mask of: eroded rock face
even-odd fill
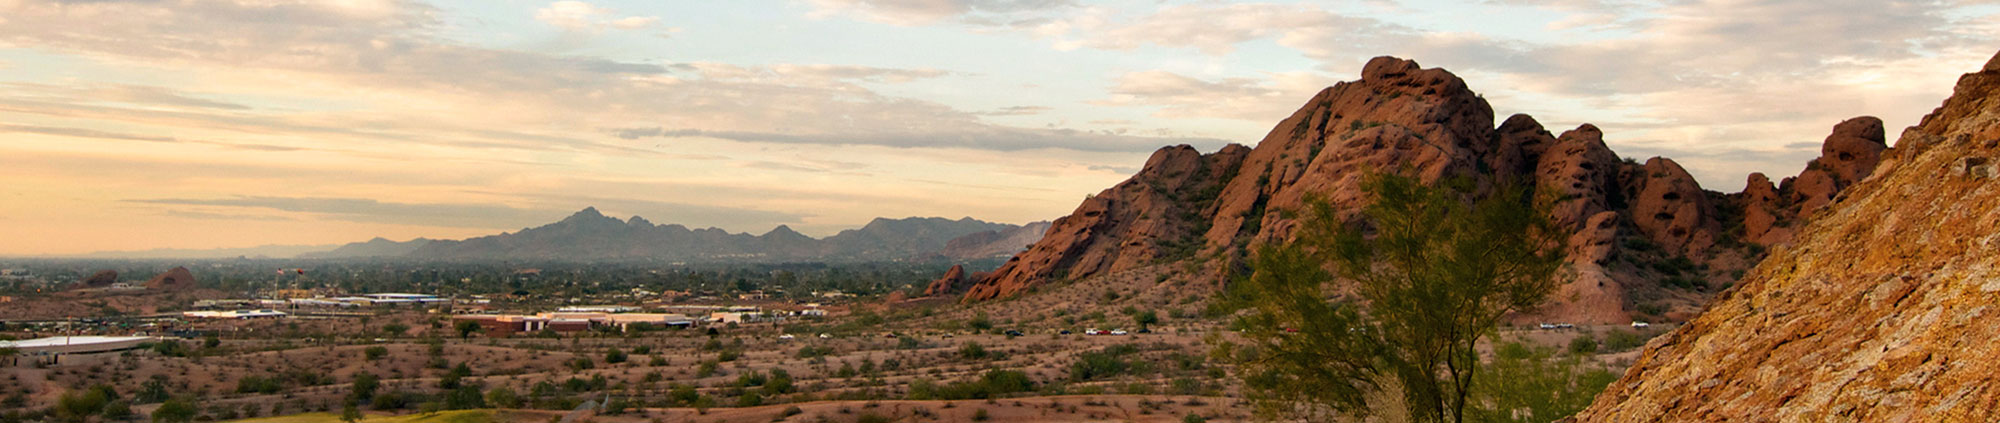
[[[1190,255],[1201,247],[1198,230],[1212,215],[1213,194],[1225,176],[1236,174],[1249,148],[1233,145],[1205,156],[1187,145],[1162,148],[1154,153],[1141,171],[1128,180],[1085,200],[1071,215],[1055,220],[1040,240],[973,285],[964,298],[975,301],[1015,295],[1041,283],[1062,279],[1079,278],[1150,264],[1172,255]]]
[[[1606,144],[1604,131],[1587,123],[1556,137],[1528,115],[1514,115],[1495,128],[1492,108],[1459,78],[1443,69],[1423,69],[1413,61],[1386,57],[1370,60],[1359,79],[1325,88],[1276,126],[1254,149],[1233,145],[1205,157],[1186,145],[1158,150],[1138,175],[1083,202],[1071,215],[1057,220],[1041,241],[1013,258],[990,276],[977,279],[963,300],[978,301],[1020,294],[1047,282],[1082,279],[1191,258],[1204,259],[1195,278],[1220,284],[1243,267],[1252,245],[1290,240],[1307,198],[1324,198],[1349,219],[1370,200],[1360,186],[1370,172],[1398,172],[1430,182],[1463,177],[1483,190],[1498,183],[1533,184],[1556,222],[1569,231],[1573,275],[1541,316],[1518,316],[1584,323],[1627,323],[1628,292],[1660,289],[1665,279],[1709,281],[1711,287],[1734,281],[1730,271],[1754,262],[1756,253],[1736,240],[1784,239],[1778,230],[1800,217],[1789,190],[1771,189],[1728,196],[1703,190],[1678,163],[1659,157],[1642,164],[1620,159]],[[1827,154],[1844,159],[1830,177],[1860,179],[1875,165],[1867,143],[1879,131],[1879,121],[1869,118],[1844,121],[1828,141]],[[1696,274],[1661,275],[1651,263],[1672,257],[1714,267]],[[1769,210],[1750,224],[1717,208],[1752,203]],[[1636,255],[1622,255],[1626,245],[1659,245]],[[1693,311],[1699,304],[1682,304],[1680,309]],[[1826,192],[1836,192],[1845,186],[1835,183]]]
[[[175,267],[152,278],[145,285],[146,289],[157,290],[180,290],[194,288],[196,280],[190,271],[184,267]]]
[[[955,294],[961,291],[966,281],[967,275],[962,265],[954,265],[943,275],[929,284],[926,289],[924,295],[928,297],[944,296]]]
[[[1666,249],[1697,260],[1707,257],[1721,227],[1715,219],[1715,209],[1707,194],[1679,164],[1669,159],[1656,157],[1648,160],[1629,180],[1628,192],[1634,193],[1631,199],[1631,218],[1643,234]]]
[[[1951,170],[1971,159],[2000,157],[2000,124],[1999,69],[1988,68],[1961,79],[1953,98],[1905,133],[1872,176],[1863,179],[1798,230],[1795,243],[1764,260],[1736,289],[1724,292],[1703,314],[1671,333],[1653,341],[1632,368],[1574,420],[1588,422],[1739,421],[1995,421],[2000,415],[2000,342],[2000,286],[2000,182]]]

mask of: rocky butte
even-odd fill
[[[1428,182],[1465,177],[1484,187],[1501,182],[1528,184],[1548,193],[1551,218],[1570,232],[1572,278],[1539,315],[1518,317],[1588,323],[1625,323],[1634,319],[1681,320],[1693,315],[1708,296],[1731,284],[1771,246],[1787,242],[1790,227],[1873,170],[1883,149],[1881,121],[1867,116],[1837,124],[1822,151],[1801,176],[1774,184],[1761,175],[1752,175],[1748,189],[1734,195],[1705,190],[1677,163],[1668,158],[1622,159],[1604,144],[1605,132],[1587,124],[1555,134],[1527,115],[1513,115],[1496,125],[1491,106],[1453,73],[1389,56],[1369,60],[1357,81],[1342,82],[1320,91],[1252,148],[1234,144],[1205,155],[1186,145],[1157,150],[1136,175],[1083,201],[1072,214],[1054,221],[1043,238],[992,272],[976,279],[961,300],[976,302],[1024,295],[1046,285],[1172,265],[1197,271],[1160,271],[1218,288],[1233,275],[1241,275],[1252,245],[1288,239],[1298,223],[1293,216],[1309,196],[1325,197],[1339,209],[1357,210],[1367,198],[1358,187],[1367,172],[1406,170]]]
[[[1724,292],[1698,318],[1652,342],[1632,368],[1574,420],[1584,422],[1767,421],[1993,421],[2000,412],[2000,332],[2000,178],[1994,167],[2000,160],[2000,54],[1978,71],[1959,78],[1953,95],[1918,124],[1903,131],[1894,148],[1883,151],[1871,177],[1842,173],[1841,163],[1826,163],[1831,181],[1810,182],[1801,177],[1796,186],[1849,183],[1853,186],[1823,201],[1826,206],[1796,232],[1793,246],[1777,249],[1735,288]]]

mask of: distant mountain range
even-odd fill
[[[158,258],[223,258],[246,257],[321,259],[400,258],[428,260],[625,260],[644,259],[695,262],[732,261],[878,261],[941,257],[964,260],[1010,256],[1039,240],[1049,222],[1034,222],[1025,226],[981,221],[967,217],[955,220],[935,217],[878,218],[857,229],[851,229],[823,239],[812,238],[781,225],[763,234],[733,233],[717,228],[692,229],[676,224],[656,225],[637,215],[625,220],[605,216],[593,207],[583,209],[560,221],[511,233],[456,240],[415,239],[401,242],[380,238],[338,246],[270,246],[240,249],[193,250],[160,250],[94,253],[89,257]]]
[[[781,225],[761,235],[729,232],[718,228],[692,229],[676,224],[657,225],[637,216],[624,220],[605,216],[594,208],[586,208],[558,222],[514,232],[455,241],[447,240],[428,241],[416,246],[379,240],[341,247],[349,251],[381,251],[374,256],[396,256],[397,249],[409,250],[399,256],[416,259],[471,260],[494,259],[589,260],[652,259],[687,261],[887,260],[943,256],[952,240],[970,235],[1013,243],[1006,248],[980,245],[950,249],[957,257],[967,259],[1009,255],[1026,247],[1019,236],[995,237],[1001,233],[1020,233],[1022,226],[963,218],[956,220],[935,217],[895,219],[877,218],[861,228],[847,230],[823,239],[812,238]]]
[[[71,256],[75,258],[160,259],[208,259],[249,258],[291,258],[313,253],[335,249],[336,245],[327,244],[323,245],[267,245],[252,247],[200,249],[163,248],[159,249],[97,252]]]

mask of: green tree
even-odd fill
[[[1157,324],[1160,320],[1157,313],[1152,310],[1146,310],[1144,311],[1140,311],[1133,314],[1134,323],[1141,328],[1148,328],[1150,325]]]
[[[623,351],[615,347],[608,349],[604,361],[608,364],[614,364],[626,362],[629,357]]]
[[[385,335],[391,337],[399,337],[404,335],[410,328],[408,325],[401,323],[391,323],[382,327],[382,330]]]
[[[362,419],[362,415],[356,403],[352,401],[344,402],[340,417],[340,421],[347,423],[354,423]]]
[[[363,371],[355,374],[350,395],[353,400],[357,402],[367,402],[373,399],[377,390],[380,386],[380,382],[378,377],[369,372]]]
[[[151,420],[155,423],[187,423],[192,421],[198,413],[198,407],[193,400],[186,398],[174,398],[164,401],[162,405],[155,409],[151,415]]]
[[[486,399],[487,403],[495,407],[504,408],[518,408],[522,405],[522,401],[513,390],[505,386],[500,386],[490,390],[486,394]]]
[[[1263,413],[1312,417],[1330,414],[1365,415],[1373,411],[1406,413],[1409,420],[1420,422],[1463,422],[1472,406],[1480,359],[1476,346],[1507,313],[1537,308],[1557,285],[1565,237],[1546,216],[1546,201],[1519,187],[1502,184],[1482,191],[1464,179],[1429,186],[1409,177],[1378,173],[1364,178],[1363,187],[1374,198],[1352,224],[1322,198],[1309,199],[1303,223],[1292,242],[1260,248],[1253,259],[1253,273],[1242,287],[1256,310],[1242,320],[1247,348],[1223,348],[1244,366],[1245,381]],[[1327,296],[1335,275],[1350,284],[1352,295]]]
[[[1517,342],[1505,342],[1494,347],[1494,360],[1476,378],[1476,401],[1491,406],[1484,409],[1475,409],[1469,419],[1482,422],[1550,422],[1569,416],[1585,407],[1611,383],[1617,379],[1618,375],[1599,366],[1589,364],[1579,355],[1557,357],[1553,348],[1532,348]]]
[[[445,400],[445,408],[453,410],[459,410],[483,408],[486,407],[485,396],[479,387],[467,384],[458,387],[447,394]]]
[[[84,422],[90,417],[99,414],[110,400],[101,389],[90,389],[82,392],[66,392],[60,396],[54,410],[57,417],[64,421],[71,422]]]
[[[795,391],[794,382],[788,372],[783,369],[771,369],[769,377],[763,385],[763,390],[773,394],[788,394]]]
[[[384,346],[371,346],[364,349],[364,358],[368,361],[374,361],[383,358],[389,352]]]
[[[462,339],[467,339],[472,333],[480,331],[481,327],[476,321],[468,320],[460,320],[454,324],[454,328],[459,334]]]
[[[121,421],[128,420],[135,415],[128,402],[121,400],[114,400],[105,405],[100,413],[103,418],[108,421]]]
[[[140,390],[136,393],[134,398],[137,403],[146,404],[162,402],[170,398],[171,395],[168,376],[156,374],[150,377],[147,381],[143,383]]]

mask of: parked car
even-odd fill
[[[796,338],[794,335],[790,334],[783,334],[779,336],[778,335],[778,339],[783,340],[792,340]]]
[[[1021,331],[1017,330],[1008,330],[1003,333],[1007,336],[1022,336],[1024,335]]]
[[[1059,335],[1071,335],[1072,331],[1065,329],[1058,332]]]
[[[1634,328],[1638,328],[1640,329],[1647,328],[1650,326],[1648,322],[1634,321],[1630,325]]]
[[[1134,333],[1145,334],[1149,334],[1153,332],[1153,331],[1148,328],[1142,328],[1138,330]]]
[[[1103,335],[1107,332],[1094,328],[1090,328],[1092,329],[1088,329],[1083,333],[1086,335]]]
[[[822,339],[830,339],[833,337],[829,334],[825,333],[821,333],[817,335],[817,336]]]
[[[1121,336],[1130,334],[1126,331],[1121,329],[1117,329],[1109,332],[1110,335]]]

